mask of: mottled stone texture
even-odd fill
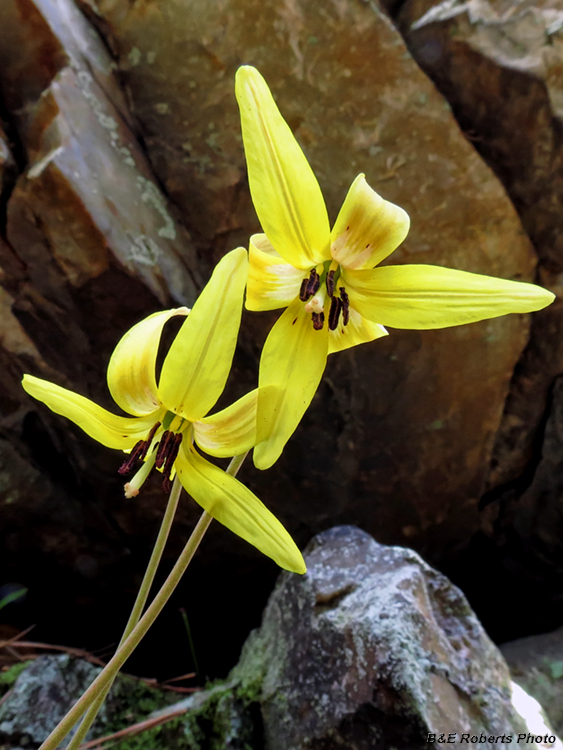
[[[213,258],[259,229],[248,198],[233,85],[234,71],[242,61],[259,66],[318,175],[333,218],[354,176],[363,170],[375,188],[410,211],[414,229],[392,262],[432,262],[510,277],[530,278],[534,268],[529,244],[502,189],[459,132],[444,101],[411,60],[396,30],[378,7],[348,0],[339,4],[254,2],[135,4],[102,1],[90,4],[116,49],[119,69],[153,164],[168,193],[182,207],[194,237],[213,248]],[[353,518],[387,538],[408,538],[437,552],[466,543],[468,530],[477,528],[475,505],[486,479],[490,451],[513,366],[527,338],[526,322],[519,317],[450,331],[392,334],[389,340],[335,357],[311,412],[274,473],[256,478],[256,486],[271,497],[279,494],[308,496],[285,510],[294,529],[300,523],[314,530],[323,519]]]
[[[304,577],[282,573],[269,600],[259,629],[252,632],[243,648],[241,659],[224,684],[174,705],[162,713],[182,707],[188,711],[185,722],[191,750],[202,750],[209,746],[274,750],[414,750],[428,747],[427,733],[444,734],[455,731],[457,736],[451,747],[465,747],[460,734],[506,736],[526,731],[511,702],[510,675],[501,654],[489,639],[460,591],[409,549],[380,545],[357,527],[336,527],[315,537],[305,551],[308,572]],[[241,744],[220,744],[220,738],[229,736],[229,728],[245,727],[236,734]],[[255,728],[254,735],[248,730],[251,717]]]
[[[261,628],[249,638],[235,672],[243,682],[262,679],[261,704],[268,750],[345,747],[361,750],[389,747],[427,747],[427,733],[441,733],[444,727],[455,727],[458,732],[513,735],[521,724],[511,706],[509,672],[499,652],[486,635],[461,592],[409,550],[383,546],[355,527],[338,527],[316,537],[307,549],[308,574],[303,578],[283,575],[269,601]]]
[[[234,90],[234,72],[243,61],[259,66],[316,171],[333,219],[353,178],[362,170],[375,189],[410,211],[413,231],[390,262],[428,262],[510,278],[533,279],[536,258],[504,188],[461,133],[447,103],[412,59],[395,25],[375,3],[258,0],[180,1],[83,0],[84,17],[69,0],[7,0],[0,4],[0,63],[6,132],[0,154],[7,152],[0,229],[0,256],[3,315],[0,325],[2,412],[8,447],[30,469],[15,475],[8,457],[5,484],[20,501],[0,507],[7,574],[28,584],[37,610],[53,591],[65,613],[81,612],[79,619],[63,618],[71,633],[88,624],[93,606],[125,608],[137,583],[164,501],[157,482],[133,502],[124,502],[113,474],[120,460],[20,394],[18,380],[24,370],[47,377],[110,405],[103,374],[112,348],[128,326],[164,305],[191,302],[218,258],[258,229],[248,191]],[[312,534],[336,522],[356,522],[383,541],[408,542],[436,560],[446,561],[466,546],[479,525],[477,504],[488,481],[491,456],[514,367],[528,339],[528,317],[514,317],[438,332],[394,332],[385,340],[334,356],[311,409],[276,467],[262,474],[246,466],[241,475],[304,545]],[[234,605],[256,617],[276,570],[257,553],[221,529],[214,529],[202,550],[209,568],[190,589],[190,602],[216,591],[206,609],[193,605],[206,623],[230,617]],[[255,385],[260,345],[277,314],[247,315],[227,401]],[[249,623],[242,622],[210,647],[211,672],[232,654]],[[170,557],[184,540],[197,511],[186,502],[171,543]],[[95,636],[106,642],[118,638],[113,611]]]
[[[538,277],[557,293],[561,292],[563,261],[563,150],[561,137],[563,109],[563,5],[556,0],[536,2],[495,2],[472,0],[468,3],[407,0],[402,6],[397,19],[413,56],[449,101],[462,129],[503,183],[538,254]],[[561,533],[561,468],[554,449],[554,426],[560,422],[560,387],[554,385],[563,369],[563,309],[560,301],[533,317],[530,341],[514,373],[507,402],[494,447],[483,528],[500,551],[502,588],[511,591],[510,598],[522,591],[522,581],[528,582],[527,595],[553,596],[554,608],[548,607],[540,623],[532,624],[537,615],[524,614],[525,624],[511,634],[524,634],[527,627],[547,629],[561,623],[561,577],[562,562]]]
[[[39,747],[98,675],[102,669],[82,659],[73,658],[66,654],[39,656],[24,669],[9,692],[4,695],[0,708],[0,747],[4,750],[32,750]],[[127,676],[119,675],[87,736],[90,739],[106,735],[145,718],[148,712],[166,705],[169,696]],[[61,747],[66,745],[74,732],[71,732]]]
[[[509,666],[514,680],[539,702],[544,710],[551,725],[560,738],[563,734],[563,627],[553,632],[520,639],[504,644],[500,648]]]

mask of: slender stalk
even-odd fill
[[[118,646],[118,650],[138,623],[144,610],[155,575],[162,556],[177,507],[182,488],[177,475],[174,480],[159,532],[153,550],[131,613]],[[105,691],[101,692],[97,699],[91,704],[66,750],[77,750],[86,736],[100,709],[113,683],[113,679]]]
[[[77,702],[61,721],[38,750],[55,750],[80,718],[99,697],[106,694],[120,669],[142,639],[160,613],[183,576],[212,520],[210,515],[204,511],[167,579],[142,617],[120,646],[110,661]],[[235,476],[247,454],[232,458],[226,473]]]

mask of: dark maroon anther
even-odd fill
[[[307,290],[309,282],[308,278],[302,280],[299,295],[299,299],[304,302],[308,300],[310,295],[309,295]]]
[[[327,291],[328,295],[332,298],[334,294],[335,285],[334,278],[335,274],[335,270],[330,270],[327,275],[326,282]]]
[[[151,429],[148,436],[144,442],[144,447],[139,457],[140,459],[144,459],[149,449],[155,434],[161,424],[160,422],[157,422]]]
[[[156,453],[155,464],[156,468],[161,469],[167,458],[173,445],[174,433],[170,431],[165,431],[163,434]]]
[[[340,287],[339,289],[342,302],[342,309],[343,323],[345,327],[348,324],[350,315],[349,316],[350,305],[349,298],[346,292],[344,287]]]
[[[325,318],[324,311],[320,313],[312,313],[312,317],[313,325],[314,330],[322,330],[324,323]]]
[[[165,467],[164,467],[166,472],[170,473],[170,472],[177,457],[179,450],[183,437],[182,433],[179,433],[174,436],[174,440],[172,444],[171,448],[166,460]]]
[[[138,459],[142,456],[144,449],[146,452],[145,445],[145,441],[141,440],[135,445],[122,465],[118,470],[118,473],[123,476],[128,475],[133,469],[134,465]]]
[[[342,308],[342,302],[340,298],[333,296],[332,298],[331,305],[328,317],[328,322],[329,330],[336,330]]]
[[[170,476],[175,460],[176,460],[183,437],[182,432],[174,435],[173,439],[170,443],[170,448],[164,464],[163,473],[163,489],[167,492],[171,492],[171,481]]]
[[[308,282],[307,289],[307,294],[310,296],[314,295],[318,290],[320,286],[320,277],[316,270],[317,269],[312,269],[310,275]]]

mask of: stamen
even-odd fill
[[[319,313],[312,313],[312,317],[313,325],[314,330],[322,330],[324,324],[325,316],[323,311]]]
[[[163,479],[163,488],[166,493],[171,492],[171,480],[170,476],[175,460],[176,460],[183,437],[182,433],[178,433],[174,437],[170,451],[167,457],[163,471],[164,478]]]
[[[165,431],[159,444],[156,455],[155,464],[156,468],[161,469],[167,458],[173,445],[174,433],[170,431]]]
[[[343,304],[341,299],[337,297],[333,296],[332,298],[331,305],[328,318],[328,322],[329,330],[336,330],[338,323]]]
[[[330,270],[327,275],[326,282],[327,291],[328,295],[332,298],[334,294],[335,285],[334,278],[336,270]]]
[[[308,296],[314,295],[318,290],[320,286],[320,277],[316,270],[317,269],[312,269],[310,275],[309,282],[308,280],[307,290]]]
[[[122,465],[118,470],[118,473],[123,476],[128,475],[132,471],[137,459],[145,455],[147,449],[144,441],[142,440],[135,445]]]
[[[346,292],[344,287],[340,287],[339,289],[342,302],[342,309],[343,323],[345,327],[348,324],[350,315],[349,314],[350,305],[349,298]]]
[[[151,445],[153,439],[158,429],[162,425],[158,421],[151,429],[148,436],[144,442],[145,444],[142,452],[139,458],[144,459]]]
[[[305,302],[309,299],[309,295],[307,291],[309,280],[310,279],[306,278],[302,280],[302,281],[299,294],[299,298],[300,300]]]

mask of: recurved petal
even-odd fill
[[[242,134],[247,164],[251,195],[261,225],[272,244],[283,258],[297,268],[308,269],[329,258],[330,229],[325,203],[316,178],[292,132],[280,113],[265,81],[258,71],[250,66],[242,66],[237,72],[235,89],[241,115]]]
[[[510,313],[523,313],[542,309],[553,301],[555,295],[541,287],[527,283],[512,281],[440,267],[427,265],[384,266],[373,270],[353,271],[346,270],[343,274],[352,307],[369,320],[391,327],[409,329],[435,329],[464,324],[500,316]]]
[[[198,298],[192,310],[173,342],[164,361],[159,386],[159,397],[168,410],[180,415],[192,422],[197,421],[211,409],[223,391],[230,371],[241,319],[244,288],[246,283],[248,263],[246,249],[237,248],[226,255],[217,265],[210,280]]]
[[[155,373],[156,361],[162,330],[167,321],[178,315],[188,315],[190,309],[183,307],[153,314],[132,327],[122,338],[115,349],[108,365],[107,378],[109,390],[115,402],[126,412],[138,416],[149,414],[160,408]]]
[[[342,317],[339,324],[335,330],[329,332],[328,353],[330,354],[364,343],[369,342],[382,337],[388,335],[386,329],[381,325],[372,322],[363,317],[353,309],[350,309],[349,314],[350,315],[348,324],[344,327]]]
[[[246,302],[246,308],[253,311],[260,311],[277,309],[289,305],[299,294],[301,283],[308,275],[301,269],[295,268],[284,260],[274,249],[264,233],[251,236],[249,250],[249,269]]]
[[[267,469],[279,458],[286,443],[297,427],[315,394],[325,368],[328,349],[328,325],[318,332],[313,329],[310,314],[305,312],[303,303],[296,299],[287,309],[273,327],[265,343],[260,361],[257,427],[257,444],[253,455],[256,468]]]
[[[256,424],[258,389],[255,389],[227,408],[211,416],[203,418],[194,424],[195,439],[199,447],[208,454],[218,457],[230,457],[243,454],[250,450],[256,443]]]
[[[25,374],[21,385],[28,394],[46,404],[52,411],[69,419],[76,424],[91,437],[102,444],[110,448],[125,450],[131,449],[138,441],[145,438],[154,424],[162,419],[164,412],[158,409],[149,416],[127,418],[114,415],[83,396],[44,380]]]
[[[193,446],[183,446],[175,464],[181,484],[197,503],[203,507],[211,516],[274,560],[280,567],[296,573],[305,573],[306,569],[303,557],[291,537],[279,521],[245,485],[207,461],[197,453]]]
[[[354,181],[349,190],[331,233],[331,253],[333,258],[346,268],[353,269],[371,269],[390,254],[403,242],[409,231],[410,221],[408,214],[400,207],[382,198],[368,185],[362,173]]]

